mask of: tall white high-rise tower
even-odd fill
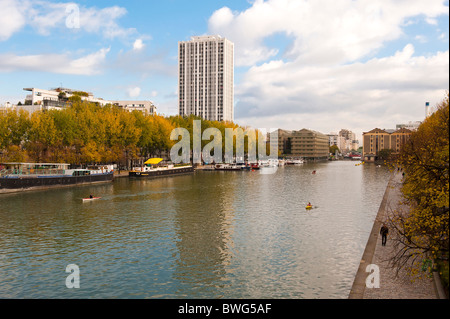
[[[234,121],[234,45],[231,41],[216,35],[212,36],[193,36],[190,41],[179,42],[178,47],[178,56],[179,60],[178,65],[178,89],[179,99],[178,103],[179,115],[183,116],[193,114],[207,120],[218,121]]]

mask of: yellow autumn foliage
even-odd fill
[[[403,243],[409,250],[405,256],[421,257],[416,260],[425,260],[448,259],[449,239],[449,97],[448,92],[446,97],[436,108],[435,112],[427,118],[420,126],[417,131],[413,132],[408,142],[403,146],[398,159],[398,164],[403,170],[404,174],[402,190],[405,199],[410,208],[408,215],[399,217],[393,221],[403,237]]]
[[[163,152],[169,151],[176,142],[170,139],[171,131],[177,127],[186,128],[192,134],[193,121],[202,119],[193,116],[186,117],[174,116],[166,117],[159,115],[146,115],[138,111],[129,112],[115,106],[109,105],[103,107],[74,98],[72,102],[72,106],[61,110],[40,111],[29,114],[23,111],[16,111],[0,112],[0,162],[16,161],[49,162],[61,162],[73,164],[108,163],[127,163],[132,160],[153,157],[160,157]],[[231,122],[202,121],[202,130],[208,127],[216,127],[224,134],[225,128],[234,128],[239,126]],[[202,141],[203,145],[209,141]]]

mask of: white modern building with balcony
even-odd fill
[[[82,100],[93,103],[98,103],[98,105],[103,106],[110,104],[118,106],[130,112],[135,110],[143,112],[150,115],[156,114],[156,107],[151,101],[143,100],[134,101],[126,100],[106,100],[101,98],[97,98],[90,92],[78,91],[62,87],[48,90],[33,88],[24,88],[25,91],[32,92],[25,97],[25,105],[32,105],[36,111],[37,110],[61,109],[70,105],[68,98],[75,95],[79,96]]]

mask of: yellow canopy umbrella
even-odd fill
[[[144,164],[154,164],[154,165],[159,163],[164,159],[160,158],[152,158],[148,159],[145,163],[144,161]]]

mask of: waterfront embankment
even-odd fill
[[[437,278],[431,278],[424,276],[417,278],[413,278],[407,273],[406,269],[402,269],[398,274],[396,269],[390,266],[389,261],[395,253],[394,246],[388,235],[386,246],[382,246],[381,241],[380,229],[383,223],[393,211],[405,209],[402,204],[402,196],[401,192],[402,178],[402,173],[398,171],[394,171],[390,178],[372,229],[364,252],[351,290],[349,295],[349,299],[437,299],[441,297],[438,291],[439,282]],[[370,288],[366,287],[366,280],[371,272],[365,268],[370,264],[378,266],[380,275],[379,288]]]
[[[127,170],[115,170],[114,173],[114,178],[130,177],[129,176],[129,171]]]

